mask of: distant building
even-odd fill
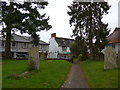
[[[21,36],[13,33],[12,36],[11,42],[12,40],[11,45],[11,52],[12,58],[24,59],[25,57],[25,59],[28,58],[28,49],[34,46],[33,45],[31,42],[32,38],[27,36]],[[40,58],[42,59],[46,59],[49,48],[49,44],[48,43],[44,43],[46,42],[40,40],[39,44],[38,48],[39,46]],[[0,57],[3,57],[4,59],[5,45],[5,40],[6,40],[4,37],[0,37]]]
[[[103,53],[107,46],[111,46],[114,48],[115,48],[116,53],[118,53],[120,50],[120,28],[115,28],[115,30],[107,37],[108,43],[105,47],[105,49],[102,50]]]
[[[49,41],[50,45],[49,44],[49,49],[48,58],[55,59],[70,59],[71,55],[70,47],[70,43],[74,40],[72,39],[57,37],[56,38],[56,33],[52,33],[54,34],[51,34],[51,37]]]

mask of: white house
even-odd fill
[[[104,54],[104,49],[105,51],[106,47],[111,46],[114,48],[115,48],[116,53],[118,53],[120,50],[120,28],[115,28],[115,30],[107,37],[108,43],[102,51]]]
[[[34,46],[33,45],[31,42],[32,38],[31,40],[31,37],[25,36],[21,36],[13,33],[12,36],[11,42],[12,40],[11,47],[11,54],[13,58],[27,58],[28,56],[28,49]],[[47,55],[49,48],[49,44],[44,42],[45,41],[41,41],[40,39],[39,45],[38,48],[39,46],[40,58],[43,59],[41,58],[45,59],[47,56]],[[5,47],[5,40],[7,40],[3,37],[0,37],[0,57],[4,57]]]
[[[51,37],[49,41],[50,45],[49,46],[49,52],[47,57],[53,59],[70,59],[71,52],[70,49],[70,43],[74,40],[72,39],[57,37],[56,38],[56,33],[52,33],[54,34],[51,34]]]

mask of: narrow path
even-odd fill
[[[77,64],[72,64],[70,72],[69,72],[67,80],[65,81],[62,87],[63,88],[88,88],[88,86],[83,74],[83,73],[79,65]]]

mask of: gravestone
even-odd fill
[[[45,55],[42,51],[39,56],[40,58],[40,60],[44,60],[45,59]]]
[[[110,46],[109,47],[108,46],[104,52],[104,67],[105,71],[107,69],[117,68],[117,59],[115,49]]]
[[[39,48],[37,47],[31,47],[33,48],[29,48],[29,56],[28,60],[29,58],[28,62],[29,60],[28,65],[28,70],[30,71],[35,70],[39,70]]]

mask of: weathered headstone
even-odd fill
[[[40,60],[44,60],[45,59],[45,55],[42,51],[42,53],[40,53]]]
[[[29,71],[34,70],[39,70],[39,48],[37,47],[33,47],[29,49],[29,56],[28,60],[29,58],[28,62],[29,60],[28,64],[29,62],[28,69],[29,70],[31,70]]]
[[[108,46],[104,52],[104,67],[105,71],[107,69],[117,68],[117,59],[115,49],[110,46],[109,47]]]

